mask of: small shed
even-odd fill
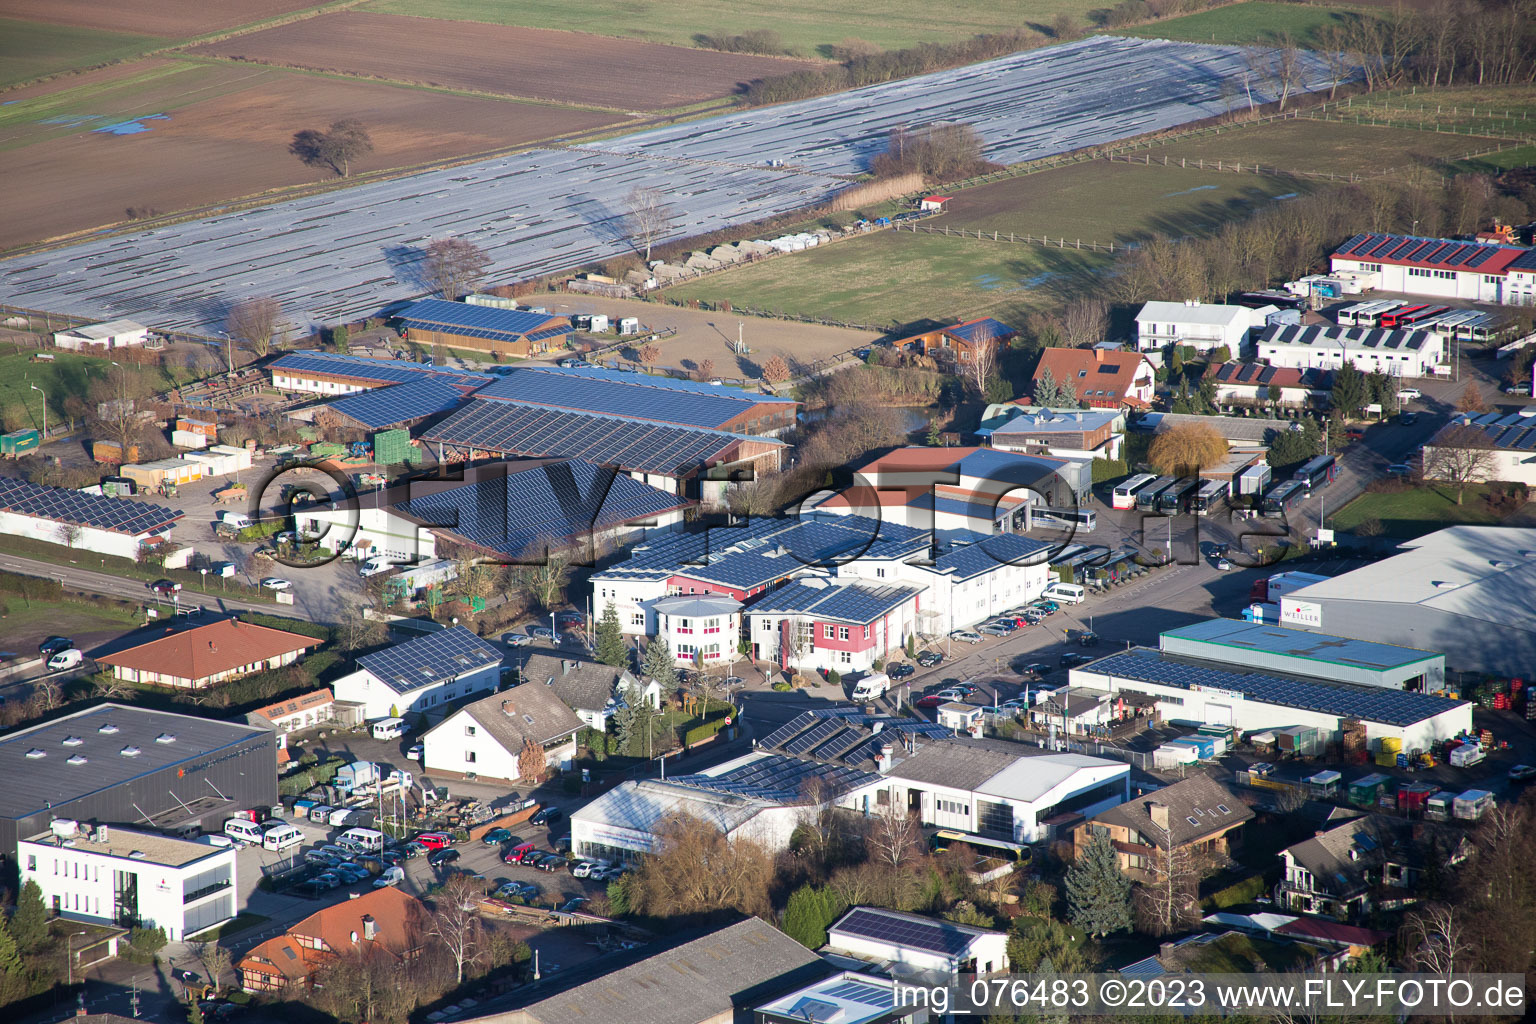
[[[1390,781],[1389,777],[1379,773],[1372,773],[1349,784],[1348,792],[1350,802],[1358,806],[1371,807],[1378,803],[1381,793]]]
[[[148,335],[148,327],[131,320],[122,319],[78,327],[56,332],[53,336],[55,344],[58,348],[71,351],[81,351],[96,348],[109,349],[139,345],[143,345]]]
[[[983,707],[969,705],[959,702],[952,701],[943,704],[938,708],[937,721],[939,725],[961,732],[979,732]]]
[[[1332,770],[1324,770],[1304,779],[1304,782],[1313,796],[1322,799],[1330,799],[1336,796],[1342,777],[1339,772]]]
[[[943,212],[947,203],[950,202],[952,197],[932,195],[921,199],[919,203],[919,210],[926,212]]]

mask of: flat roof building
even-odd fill
[[[1453,526],[1401,544],[1398,554],[1286,594],[1281,601],[1281,624],[1328,630],[1335,634],[1444,652],[1447,667],[1460,671],[1487,672],[1508,677],[1528,677],[1536,657],[1536,527]]]
[[[120,498],[31,483],[18,478],[0,477],[0,533],[107,555],[136,559],[143,544],[157,545],[166,540],[175,524],[185,513],[149,502]]]
[[[0,795],[0,855],[12,855],[20,838],[38,835],[56,818],[169,830],[191,825],[218,832],[232,812],[277,802],[276,739],[268,729],[151,709],[108,703],[0,737],[0,776],[9,780]]]
[[[890,1024],[925,1024],[929,1019],[929,1007],[915,1005],[897,1006],[894,988],[887,979],[857,971],[846,971],[794,991],[771,1002],[755,1007],[753,1024]]]
[[[492,375],[400,360],[380,359],[320,352],[292,352],[281,356],[267,366],[274,387],[281,390],[340,395],[423,380],[435,380],[447,383],[466,394],[497,379]]]
[[[1314,632],[1283,625],[1273,625],[1226,619],[1213,619],[1161,633],[1159,647],[1163,652],[1211,661],[1338,682],[1403,689],[1432,691],[1442,689],[1445,682],[1445,656],[1434,652]]]
[[[947,976],[958,974],[988,974],[1008,971],[1007,933],[881,908],[857,906],[851,909],[828,928],[828,948],[870,961],[888,962],[906,972],[934,972]]]

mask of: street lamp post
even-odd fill
[[[46,441],[47,437],[46,408],[46,392],[34,384],[30,384],[29,387],[40,394],[42,406],[42,432],[43,440]]]
[[[67,934],[66,941],[67,952],[66,955],[67,977],[67,987],[72,987],[73,981],[74,952],[72,943],[74,938],[88,933],[83,931]]]

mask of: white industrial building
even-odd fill
[[[64,919],[110,926],[164,928],[168,940],[176,943],[236,917],[236,846],[211,844],[208,839],[186,840],[103,825],[92,826],[56,819],[50,831],[18,841],[16,853],[21,882],[35,881],[41,889],[44,905]]]
[[[112,321],[83,326],[53,333],[54,344],[59,348],[70,351],[88,351],[95,348],[110,349],[143,345],[147,339],[149,330],[146,326],[128,319],[121,319]]]
[[[364,718],[370,720],[419,713],[439,712],[458,699],[497,689],[503,654],[464,626],[459,625],[420,636],[357,659],[358,669],[333,683],[335,700],[362,705]]]
[[[1457,300],[1526,305],[1536,296],[1536,251],[1501,244],[1373,233],[1353,235],[1331,255],[1333,271],[1357,271],[1380,274],[1379,290]]]
[[[1280,625],[1216,618],[1161,633],[1158,647],[1165,653],[1248,668],[1340,682],[1402,690],[1437,691],[1445,686],[1445,655],[1435,652],[1299,629],[1294,623]]]
[[[1299,369],[1338,370],[1348,361],[1363,373],[1378,372],[1397,377],[1428,377],[1444,370],[1446,362],[1445,338],[1431,331],[1352,328],[1323,325],[1274,325],[1265,328],[1255,343],[1255,359],[1271,366]]]
[[[1536,527],[1453,526],[1401,544],[1398,554],[1284,595],[1281,604],[1281,625],[1300,624],[1342,635],[1444,652],[1449,669],[1529,679],[1536,656]]]
[[[880,964],[890,964],[906,972],[934,972],[947,978],[962,974],[990,974],[1008,971],[1007,934],[929,917],[880,908],[858,906],[851,909],[829,927],[827,949]]]
[[[1445,443],[1449,432],[1455,428],[1472,428],[1485,438],[1489,446],[1486,467],[1470,474],[1469,479],[1481,482],[1494,481],[1536,484],[1536,407],[1523,407],[1518,413],[1510,414],[1499,412],[1476,414],[1465,413],[1457,415],[1425,446],[1423,462],[1427,476],[1433,477],[1437,450],[1448,447]]]
[[[1423,693],[1401,692],[1382,687],[1336,683],[1243,668],[1142,648],[1134,648],[1071,670],[1071,683],[1117,694],[1127,691],[1156,698],[1158,715],[1165,720],[1229,726],[1242,733],[1296,726],[1316,728],[1328,742],[1339,738],[1342,721],[1356,718],[1364,723],[1368,743],[1375,749],[1383,738],[1399,739],[1404,751],[1425,749],[1472,728],[1472,703]]]
[[[143,544],[157,545],[167,540],[174,525],[185,513],[152,503],[29,483],[18,478],[0,477],[0,534],[28,538],[94,553],[136,560]]]
[[[1265,325],[1267,315],[1277,308],[1272,306],[1254,308],[1232,305],[1206,304],[1194,300],[1184,302],[1148,301],[1136,315],[1136,348],[1142,352],[1156,352],[1170,345],[1194,348],[1201,356],[1224,345],[1233,358],[1241,358],[1247,349],[1251,330]]]
[[[546,769],[568,770],[576,758],[576,735],[583,727],[583,722],[548,685],[530,681],[465,705],[426,732],[423,738],[423,768],[432,772],[475,776],[481,779],[514,782],[522,781],[520,758],[529,742],[541,749]]]

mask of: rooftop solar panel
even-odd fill
[[[461,624],[438,632],[426,634],[357,659],[357,664],[398,693],[405,693],[499,663],[502,659],[501,653]]]
[[[414,303],[403,312],[402,318],[432,325],[439,329],[468,328],[519,337],[563,319],[552,315],[434,299],[426,299]]]
[[[469,391],[495,380],[491,375],[449,369],[399,360],[372,359],[331,353],[300,352],[283,355],[269,366],[269,371],[288,370],[298,374],[317,373],[380,384],[387,383],[402,383],[427,377],[440,379]]]
[[[1499,251],[1494,246],[1477,246],[1478,251],[1467,261],[1466,266],[1469,268],[1474,268],[1480,266]]]
[[[1392,240],[1396,243],[1384,254],[1383,259],[1404,259],[1404,254],[1416,247],[1419,243],[1417,239],[1411,238],[1403,239],[1399,238]]]
[[[424,377],[417,380],[369,390],[342,397],[329,403],[330,408],[372,429],[379,429],[451,410],[466,400],[464,391],[445,381],[432,377]]]
[[[1474,254],[1469,246],[1461,245],[1446,257],[1443,261],[1446,265],[1453,266],[1460,266],[1470,259]]]
[[[170,525],[184,516],[182,510],[172,510],[148,502],[97,495],[31,483],[17,478],[0,477],[0,508],[14,513],[113,532],[135,535],[152,533]]]
[[[829,739],[844,728],[843,724],[835,720],[829,720],[821,722],[809,731],[785,744],[783,748],[786,753],[797,755],[804,754],[816,746]]]
[[[772,749],[780,747],[790,739],[812,726],[817,720],[817,716],[810,712],[802,712],[789,722],[776,729],[761,741],[761,746]]]
[[[894,1005],[894,997],[890,987],[881,987],[860,981],[846,981],[836,986],[825,990],[825,994],[832,997],[877,1007],[889,1007]]]
[[[969,949],[972,937],[948,922],[893,915],[866,908],[855,908],[833,926],[837,932],[941,955],[952,958],[961,956]]]
[[[556,369],[539,370],[520,368],[480,391],[478,398],[720,430],[731,420],[754,408],[755,397],[739,389],[720,388],[704,393],[647,384],[651,378],[635,374],[618,374],[597,378]]]

